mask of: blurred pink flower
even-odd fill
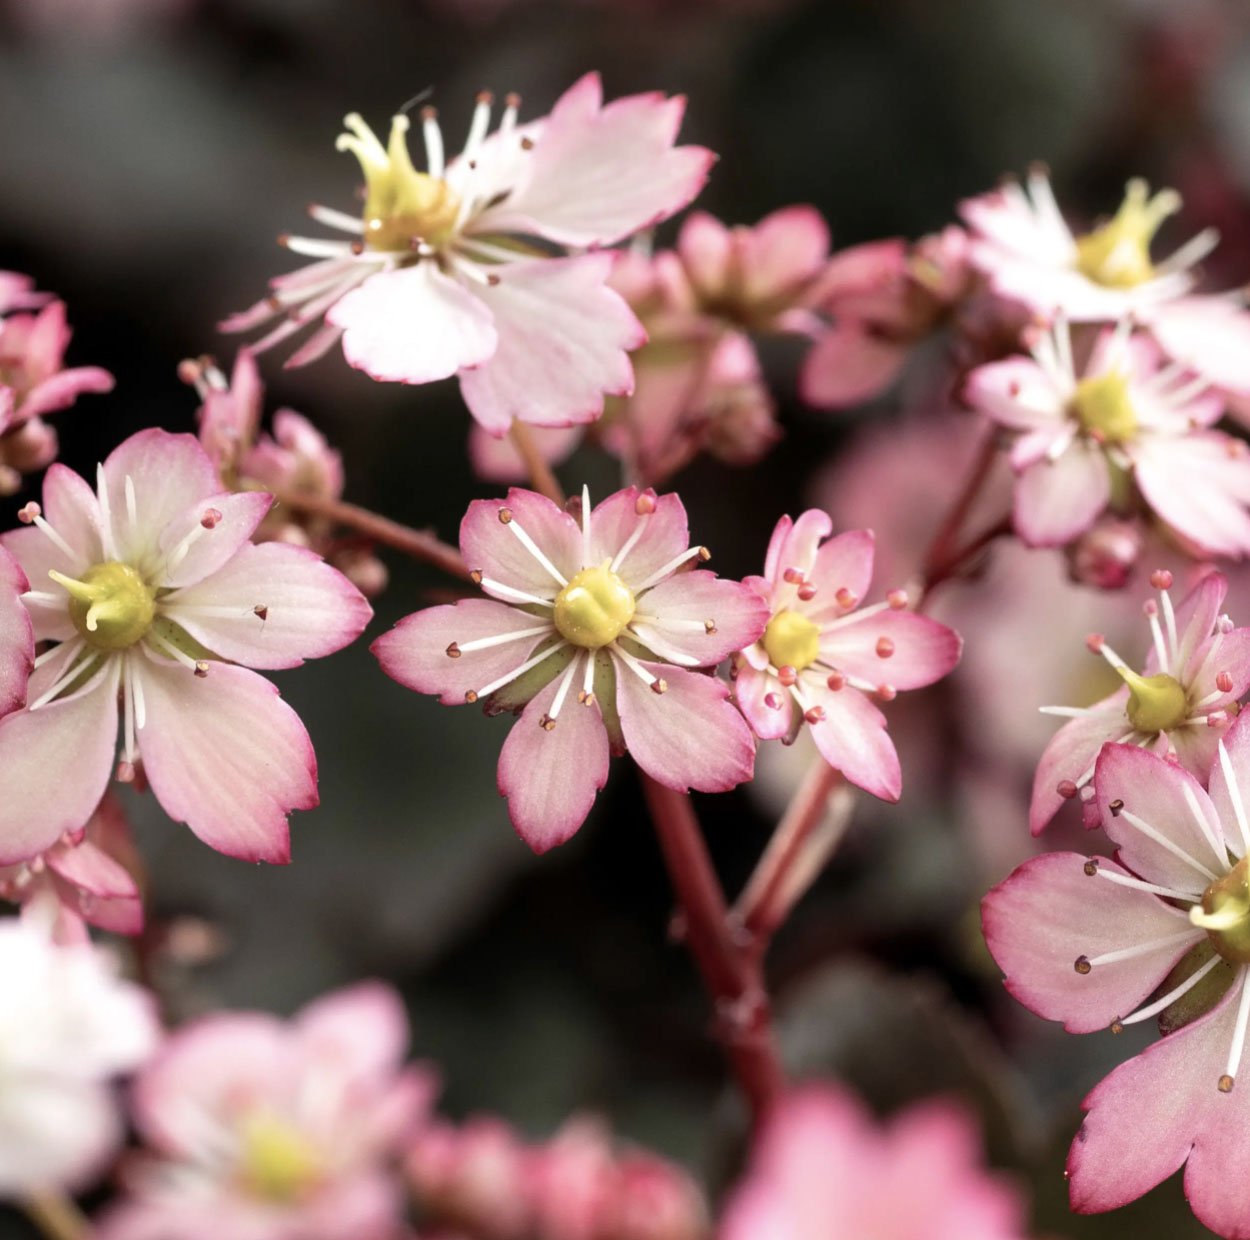
[[[99,1221],[99,1240],[343,1240],[347,1237],[387,1240],[399,1234],[404,1201],[398,1169],[401,1150],[427,1114],[437,1083],[428,1068],[402,1066],[409,1034],[402,1002],[392,989],[376,981],[333,993],[306,1007],[289,1022],[260,1012],[214,1014],[180,1028],[136,1080],[132,1097],[134,1119],[147,1148],[123,1166],[127,1195]]]
[[[0,718],[25,705],[29,678],[34,666],[35,652],[33,626],[22,596],[29,588],[29,582],[19,563],[11,554],[0,547]]]
[[[1209,429],[1223,413],[1224,401],[1179,364],[1162,367],[1158,350],[1148,337],[1131,335],[1128,321],[1100,335],[1078,379],[1068,327],[1061,317],[1052,330],[1038,333],[1031,360],[1018,357],[985,365],[970,373],[963,394],[971,406],[1018,435],[1010,456],[1015,473],[1014,528],[1033,546],[1063,546],[1085,532],[1110,505],[1125,509],[1132,498],[1115,492],[1128,474],[1143,499],[1161,520],[1208,553],[1239,557],[1250,550],[1250,454],[1241,441]]]
[[[1250,1127],[1242,1104],[1250,1095],[1238,1082],[1250,1008],[1245,966],[1250,960],[1250,901],[1246,877],[1250,830],[1244,806],[1250,795],[1250,718],[1241,718],[1228,732],[1211,775],[1210,795],[1187,770],[1133,745],[1108,744],[1098,758],[1095,783],[1103,828],[1118,850],[1113,860],[1060,852],[1030,860],[984,898],[983,919],[987,944],[1006,976],[1007,987],[1027,1008],[1073,1032],[1113,1031],[1157,1017],[1164,1039],[1114,1071],[1083,1100],[1087,1115],[1068,1156],[1071,1203],[1080,1213],[1110,1210],[1137,1198],[1185,1165],[1185,1193],[1199,1220],[1223,1237],[1250,1236],[1250,1205],[1242,1188],[1250,1171]]]
[[[758,641],[742,648],[735,666],[736,699],[756,735],[762,739],[793,738],[805,721],[823,758],[854,784],[885,800],[896,801],[901,793],[901,769],[884,717],[868,697],[871,693],[889,702],[898,692],[935,683],[958,663],[961,638],[945,625],[906,610],[906,596],[893,591],[887,601],[858,610],[871,585],[875,539],[870,531],[854,530],[829,539],[833,523],[826,513],[812,508],[793,521],[787,516],[780,519],[769,544],[764,575],[746,581],[768,605],[771,617]]]
[[[82,832],[65,837],[39,856],[13,866],[0,867],[0,896],[21,904],[24,915],[40,920],[51,919],[53,937],[60,944],[86,940],[88,924],[120,935],[137,935],[143,930],[143,912],[140,887],[122,860],[132,849],[128,823],[117,799],[107,793]]]
[[[0,1001],[0,1042],[4,1047],[4,1088],[0,1092],[0,1197],[9,1199],[88,1187],[107,1167],[123,1141],[123,1126],[111,1084],[112,1078],[136,1068],[153,1050],[160,1034],[151,997],[132,983],[119,980],[112,958],[86,941],[58,947],[37,924],[10,918],[0,921],[0,973],[5,979]]]
[[[657,782],[679,790],[726,791],[752,776],[754,742],[720,679],[694,670],[713,666],[760,635],[768,610],[749,588],[702,570],[682,571],[708,556],[705,548],[690,545],[686,514],[679,497],[629,488],[607,498],[592,511],[583,489],[580,522],[535,492],[513,489],[506,499],[473,502],[461,526],[460,551],[489,600],[467,600],[414,613],[372,645],[387,675],[418,692],[437,694],[446,706],[482,701],[488,713],[525,710],[503,746],[497,779],[517,832],[538,853],[564,842],[581,826],[608,774],[609,752],[628,753]]]
[[[731,1195],[718,1235],[720,1240],[897,1240],[1022,1240],[1025,1233],[1024,1209],[1018,1195],[984,1169],[976,1133],[968,1116],[954,1104],[939,1102],[916,1105],[881,1127],[855,1099],[840,1087],[812,1084],[801,1087],[782,1101],[757,1142],[746,1177]]]
[[[614,257],[584,250],[613,243],[668,217],[694,199],[705,180],[713,155],[701,147],[673,147],[685,101],[653,94],[630,96],[603,107],[600,79],[593,72],[580,79],[542,120],[518,127],[516,98],[509,96],[499,129],[490,136],[491,96],[480,95],[463,155],[445,164],[442,135],[433,108],[421,112],[428,172],[417,172],[408,158],[406,114],[394,117],[388,147],[383,145],[358,115],[348,115],[338,147],[359,157],[368,187],[362,218],[313,207],[313,218],[353,235],[351,242],[287,238],[288,247],[319,262],[273,282],[274,295],[224,323],[224,330],[248,330],[283,312],[288,317],[255,347],[267,349],[324,314],[326,322],[288,363],[310,362],[341,338],[347,361],[379,380],[422,383],[457,375],[472,415],[491,433],[502,436],[514,419],[552,427],[591,422],[602,413],[604,395],[629,393],[633,379],[627,352],[643,342],[641,326],[607,283]],[[536,237],[559,248],[559,256],[545,257],[524,239]]]
[[[34,527],[7,533],[2,540],[33,584],[25,596],[37,640],[58,643],[40,656],[25,708],[0,720],[0,764],[10,792],[0,803],[0,862],[31,859],[86,823],[107,787],[118,738],[118,696],[122,699],[122,775],[132,777],[138,760],[162,807],[217,850],[249,860],[289,860],[288,811],[317,804],[315,756],[303,725],[272,684],[248,668],[285,669],[336,651],[358,637],[371,614],[368,604],[342,576],[308,551],[279,544],[253,545],[249,538],[271,505],[268,494],[222,492],[211,462],[193,438],[150,429],[128,439],[99,467],[96,494],[76,473],[56,464],[45,477],[43,510],[29,504],[23,515]]]
[[[0,313],[17,310],[0,319],[0,495],[12,494],[20,488],[22,474],[45,468],[57,455],[57,435],[42,421],[42,417],[72,406],[80,394],[110,392],[114,382],[110,373],[98,367],[64,368],[63,359],[71,337],[63,301],[49,301],[32,291],[30,282],[11,273],[0,273]]]
[[[1222,573],[1204,576],[1174,612],[1168,589],[1173,575],[1161,571],[1152,577],[1159,590],[1159,602],[1148,601],[1145,608],[1154,644],[1142,673],[1134,672],[1098,633],[1090,636],[1088,649],[1103,656],[1125,683],[1112,694],[1088,707],[1046,706],[1042,711],[1070,719],[1054,736],[1043,753],[1035,774],[1030,811],[1030,828],[1035,835],[1045,828],[1065,800],[1080,796],[1087,802],[1087,826],[1097,826],[1089,785],[1100,750],[1106,742],[1130,742],[1172,757],[1205,784],[1221,736],[1237,713],[1239,700],[1250,688],[1250,628],[1238,628],[1220,611],[1229,586]]]

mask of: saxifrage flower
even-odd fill
[[[770,618],[758,641],[742,648],[735,666],[736,696],[743,713],[760,739],[792,738],[806,721],[820,754],[854,784],[885,800],[897,800],[901,792],[901,768],[883,716],[868,695],[891,701],[898,691],[920,688],[938,681],[957,664],[961,648],[960,637],[945,625],[907,610],[906,595],[893,590],[883,602],[860,609],[873,577],[874,538],[870,531],[854,530],[829,538],[833,523],[826,513],[812,508],[793,521],[787,516],[780,519],[769,544],[764,575],[746,580],[768,607]]]
[[[690,202],[704,184],[713,156],[701,147],[673,147],[685,100],[647,93],[603,105],[600,79],[592,73],[576,82],[541,121],[518,125],[518,99],[509,95],[498,130],[491,134],[492,96],[479,96],[463,154],[447,163],[436,112],[426,107],[420,115],[428,170],[419,173],[409,159],[407,114],[394,116],[386,147],[358,115],[349,115],[337,146],[358,156],[368,188],[362,216],[314,207],[313,218],[351,235],[351,240],[284,239],[291,250],[318,260],[308,268],[274,280],[272,296],[224,324],[225,330],[247,330],[283,313],[284,320],[255,347],[268,348],[324,316],[326,321],[291,359],[295,365],[320,356],[341,338],[347,362],[380,380],[423,383],[458,375],[471,414],[492,433],[502,436],[514,419],[555,427],[593,421],[601,414],[605,394],[626,394],[633,387],[628,353],[646,338],[634,315],[607,283],[614,256],[583,251],[611,244],[670,216]]]
[[[574,835],[607,779],[609,752],[629,752],[642,769],[666,787],[722,792],[752,777],[754,742],[720,679],[700,673],[760,635],[768,609],[749,588],[689,566],[708,557],[705,547],[690,546],[686,514],[680,498],[628,487],[591,509],[584,489],[580,524],[568,512],[536,493],[513,488],[505,500],[476,500],[461,525],[460,551],[488,598],[430,608],[407,617],[372,646],[388,676],[419,692],[437,694],[445,705],[482,702],[489,713],[524,710],[503,746],[497,777],[519,835],[540,853]]]
[[[359,636],[372,611],[350,582],[308,550],[276,543],[253,545],[249,539],[272,502],[263,492],[223,493],[211,462],[193,438],[150,429],[125,440],[99,468],[96,492],[68,468],[55,464],[45,477],[43,509],[30,504],[23,513],[32,526],[0,536],[32,584],[25,596],[37,641],[55,643],[38,657],[25,708],[0,720],[0,768],[6,772],[6,795],[0,802],[0,864],[30,859],[86,823],[107,787],[118,743],[118,697],[122,700],[121,775],[132,779],[137,762],[164,809],[216,849],[241,858],[282,862],[289,859],[287,812],[317,804],[315,756],[303,725],[272,684],[248,668],[286,669],[339,649]]]

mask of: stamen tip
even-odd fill
[[[1170,588],[1173,583],[1173,574],[1169,571],[1165,569],[1157,569],[1152,572],[1150,578],[1150,582],[1153,588],[1160,590],[1165,590]]]
[[[1077,974],[1084,976],[1089,974],[1092,970],[1092,966],[1087,956],[1082,955],[1077,957],[1074,963],[1074,969]]]
[[[1217,1087],[1220,1092],[1227,1094],[1232,1092],[1235,1083],[1232,1075],[1225,1073],[1218,1080]]]

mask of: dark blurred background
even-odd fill
[[[952,221],[957,200],[1038,159],[1050,164],[1061,199],[1088,216],[1114,209],[1129,174],[1178,187],[1188,203],[1179,238],[1210,222],[1224,232],[1225,284],[1250,276],[1250,56],[1243,3],[1151,0],[667,0],[0,0],[0,267],[28,273],[66,300],[76,333],[68,360],[110,368],[118,388],[57,416],[66,462],[85,471],[129,433],[149,425],[191,430],[197,401],[174,373],[180,358],[213,352],[228,366],[235,345],[214,324],[262,295],[266,278],[298,263],[273,244],[280,231],[318,232],[303,215],[309,201],[351,210],[357,166],[332,148],[344,112],[358,110],[378,128],[411,95],[430,88],[454,152],[479,88],[522,92],[525,116],[540,115],[582,71],[601,69],[609,96],[656,88],[689,96],[684,137],[721,153],[701,205],[734,223],[804,200],[824,211],[839,246],[888,235],[917,236]],[[733,1163],[739,1122],[709,1030],[709,1009],[684,952],[666,939],[671,898],[634,775],[623,761],[580,835],[540,861],[514,837],[493,778],[506,723],[410,694],[382,676],[363,642],[335,658],[276,678],[309,727],[320,757],[322,808],[294,819],[294,865],[254,869],[212,853],[145,799],[129,799],[152,880],[150,918],[200,946],[203,964],[166,963],[163,977],[179,1016],[222,1005],[292,1010],[324,989],[367,975],[399,984],[413,1017],[415,1053],[441,1063],[450,1114],[490,1109],[541,1136],[572,1111],[591,1110],[711,1178]],[[961,1093],[981,1110],[995,1158],[1032,1182],[1039,1235],[1198,1237],[1175,1183],[1113,1219],[1068,1219],[1060,1168],[1083,1093],[1126,1047],[1062,1036],[1007,1002],[977,937],[975,900],[1026,849],[1026,821],[1007,812],[969,831],[955,764],[924,764],[925,731],[966,729],[957,680],[894,705],[908,788],[898,808],[863,807],[842,853],[778,941],[770,964],[794,1057],[806,1068],[843,1072],[883,1110],[930,1091]],[[472,478],[464,450],[469,423],[453,384],[414,389],[373,384],[334,352],[308,370],[283,372],[279,354],[262,358],[271,409],[287,404],[309,415],[344,453],[348,498],[452,539],[469,498],[492,492]],[[787,437],[750,475],[701,462],[677,479],[696,539],[711,545],[722,574],[757,572],[776,516],[809,503],[815,464],[840,451],[864,420],[893,417],[893,400],[861,416],[815,415],[793,399],[795,352],[782,345],[766,353]],[[770,802],[743,791],[698,804],[728,889],[739,887],[769,836]],[[393,580],[368,635],[375,636],[447,583],[388,554]],[[616,487],[615,463],[586,450],[561,472],[601,494]],[[978,833],[1002,838],[979,854]]]

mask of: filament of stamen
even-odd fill
[[[39,529],[61,550],[76,564],[82,563],[82,559],[79,555],[42,516],[35,516],[32,523]]]
[[[1243,855],[1250,851],[1250,829],[1240,789],[1223,738],[1218,743],[1219,760],[1243,844]]]
[[[1160,599],[1167,631],[1169,648],[1174,666],[1179,658],[1179,648],[1175,612],[1167,589],[1160,591]]]
[[[128,522],[132,532],[137,525],[137,502],[133,478],[128,473],[124,480],[124,488]]]
[[[77,638],[72,641],[58,645],[38,656],[35,662],[36,669],[57,656],[65,656],[65,667],[57,677],[52,687],[27,707],[31,710],[35,709],[57,693],[63,685],[73,678],[77,671],[70,674],[66,670],[72,666],[86,645],[85,639]]]
[[[1199,262],[1217,246],[1219,239],[1219,231],[1214,228],[1205,228],[1182,245],[1167,258],[1154,266],[1156,275],[1169,275],[1184,271]]]
[[[659,679],[642,666],[640,662],[621,647],[618,642],[614,642],[608,648],[624,662],[626,666],[643,680],[649,686],[655,684]]]
[[[685,551],[649,577],[634,589],[636,594],[650,588],[669,576],[685,563],[694,558],[706,558],[706,549],[701,546],[694,546]]]
[[[591,567],[591,509],[588,485],[583,484],[581,496],[581,519],[582,553],[581,567],[586,568]],[[611,569],[615,570],[615,564]]]
[[[1130,876],[1107,871],[1100,867],[1095,870],[1095,875],[1115,884],[1172,899],[1189,902],[1194,899],[1194,893],[1184,893],[1174,889],[1144,881]]]
[[[579,659],[575,657],[564,672],[552,704],[547,713],[549,719],[553,721],[557,719],[568,694],[573,678],[577,671]]]
[[[1190,855],[1187,851],[1135,814],[1126,809],[1122,809],[1117,817],[1126,822],[1197,871],[1210,881],[1216,881],[1217,875]]]
[[[588,650],[583,678],[581,694],[581,701],[585,704],[590,704],[593,700],[593,687],[596,664],[596,654]]]
[[[512,532],[531,555],[556,581],[562,588],[568,584],[568,580],[559,571],[528,534],[521,527],[514,515],[503,524]]]
[[[308,215],[318,222],[330,227],[356,234],[364,234],[364,224],[362,218],[358,215],[352,215],[317,204],[311,204],[308,208]]]
[[[560,641],[528,659],[512,671],[476,691],[476,698],[483,698],[503,687],[540,664],[553,654],[565,648],[569,643]]]
[[[699,659],[681,652],[669,644],[662,635],[648,625],[637,625],[636,621],[631,622],[630,629],[637,639],[667,662],[689,667],[697,667],[700,663]]]
[[[462,643],[457,643],[458,648],[462,654],[490,648],[528,637],[552,632],[550,623],[529,628]]]
[[[1158,615],[1158,610],[1152,606],[1148,614],[1155,650],[1159,665],[1159,671],[1163,673],[1170,673],[1171,667]]]
[[[424,145],[426,153],[427,169],[430,176],[439,180],[443,177],[445,169],[445,154],[442,136],[435,109],[424,108],[421,115]]]
[[[1228,851],[1226,846],[1222,844],[1199,804],[1196,795],[1188,782],[1182,781],[1181,786],[1186,801],[1192,815],[1213,852],[1220,867],[1225,869],[1228,864]]]
[[[489,93],[484,92],[477,97],[470,127],[462,155],[463,159],[468,160],[474,157],[485,138],[489,129],[491,113],[492,98]]]
[[[1122,1026],[1138,1023],[1151,1017],[1162,1011],[1184,995],[1209,974],[1214,967],[1221,962],[1221,957],[1215,955],[1193,974],[1164,996],[1126,1017],[1119,1018],[1118,1024]]]
[[[295,254],[316,259],[346,258],[354,253],[349,242],[325,239],[288,236],[283,239],[283,246]]]
[[[73,683],[95,656],[94,652],[89,652],[88,657],[68,668],[55,682],[52,686],[26,707],[27,711],[31,712],[45,705]],[[95,684],[102,676],[108,667],[110,659],[103,658],[96,672],[79,691],[84,692]],[[71,661],[78,656],[76,651],[71,657]]]
[[[123,732],[123,760],[133,764],[137,755],[135,718],[134,670],[131,658],[123,653],[122,660]]]
[[[611,572],[618,572],[630,551],[636,546],[648,524],[650,513],[640,515],[634,529],[613,559],[610,565]]]
[[[866,607],[847,615],[842,616],[820,625],[821,636],[852,624],[856,624],[866,619],[891,608],[888,602],[883,602]]]
[[[177,647],[156,630],[149,630],[149,636],[159,650],[187,668],[193,671],[197,670],[198,664],[196,660]]]
[[[1038,708],[1039,713],[1051,716],[1070,718],[1084,718],[1093,712],[1087,708],[1060,706],[1043,706]]]
[[[1120,962],[1151,953],[1159,949],[1188,942],[1193,943],[1204,937],[1202,932],[1190,929],[1182,932],[1137,944],[1133,946],[1104,953],[1096,957],[1085,958],[1091,968]]]
[[[512,600],[549,607],[554,607],[554,600],[545,598],[522,591],[506,585],[491,578],[483,576],[479,583],[490,592],[507,596]]]
[[[1219,1084],[1220,1092],[1229,1092],[1232,1088],[1241,1061],[1247,1030],[1247,1019],[1250,1014],[1250,986],[1246,982],[1246,974],[1243,968],[1242,975],[1242,989],[1232,1044],[1227,1065],[1226,1074]]]
[[[110,507],[110,501],[106,478],[102,464],[97,464],[97,488],[98,500],[101,511],[101,533],[103,549],[107,560],[119,560],[115,543]]]
[[[1070,328],[1066,317],[1062,312],[1058,312],[1055,317],[1054,328],[1054,337],[1056,349],[1056,356],[1061,374],[1066,379],[1075,380],[1075,370],[1071,345]]]

